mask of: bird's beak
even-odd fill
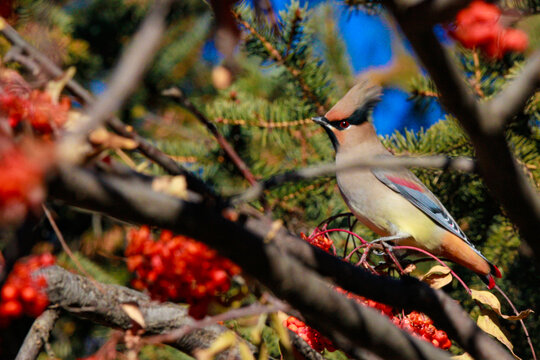
[[[328,127],[328,120],[323,116],[321,117],[313,117],[312,120],[313,121],[318,124],[324,127]]]

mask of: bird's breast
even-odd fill
[[[389,188],[381,182],[368,170],[349,170],[336,173],[337,182],[341,193],[348,206],[358,219],[373,231],[382,236],[408,234],[419,244],[430,251],[438,248],[446,231],[437,225],[425,214],[403,197]]]

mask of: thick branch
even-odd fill
[[[419,29],[410,24],[394,1],[388,4],[406,36],[440,92],[440,100],[444,107],[457,118],[470,137],[473,146],[475,150],[479,171],[492,195],[501,203],[511,221],[518,227],[523,238],[531,247],[535,253],[537,262],[540,262],[540,243],[537,238],[540,231],[540,197],[533,187],[529,183],[522,170],[518,165],[506,141],[504,132],[502,128],[497,131],[485,131],[485,124],[491,121],[492,110],[479,104],[465,82],[461,73],[448,53],[436,38],[431,28]],[[525,97],[532,85],[526,85],[527,89],[517,92]],[[524,100],[517,97],[508,99],[514,103]],[[497,104],[507,100],[501,98],[497,100]],[[513,115],[504,112],[505,119]],[[532,67],[536,66],[536,61],[532,60]],[[522,77],[517,84],[525,81]],[[526,66],[527,74],[530,69]]]
[[[47,279],[47,294],[51,303],[57,305],[75,316],[87,319],[111,327],[127,330],[132,326],[133,320],[120,308],[118,304],[127,303],[136,304],[144,318],[145,324],[144,330],[146,334],[158,334],[167,333],[175,329],[193,324],[195,321],[189,317],[186,308],[170,303],[159,303],[153,301],[146,295],[131,289],[116,285],[99,284],[101,289],[97,288],[94,283],[88,279],[67,271],[57,266],[51,266],[40,271]],[[194,329],[170,344],[183,351],[192,355],[195,350],[209,347],[224,332],[229,330],[217,325],[211,325],[200,329]],[[232,354],[235,358],[239,358],[239,353],[235,349],[233,353],[227,352],[220,355],[220,358],[225,359]]]
[[[396,168],[419,167],[460,170],[463,171],[475,171],[475,163],[473,159],[463,157],[457,158],[451,158],[441,155],[435,156],[411,157],[402,156],[398,157],[393,156],[366,158],[359,158],[344,162],[339,165],[332,163],[323,164],[299,169],[275,175],[266,180],[255,185],[233,199],[232,203],[236,204],[257,199],[262,195],[264,190],[273,188],[288,182],[293,182],[311,179],[324,176],[332,175],[339,171],[362,168]]]
[[[236,262],[247,272],[255,277],[302,312],[308,322],[328,335],[340,346],[350,349],[351,344],[365,348],[382,357],[398,359],[436,358],[447,357],[426,343],[419,342],[400,331],[379,314],[348,300],[330,289],[325,281],[287,254],[292,253],[321,274],[330,276],[346,289],[363,296],[395,306],[418,309],[429,315],[473,356],[485,359],[510,359],[509,355],[501,346],[480,330],[461,308],[442,292],[435,292],[426,285],[412,279],[399,281],[373,275],[340,260],[282,231],[269,238],[270,225],[261,220],[249,219],[245,227],[231,222],[203,206],[183,201],[153,192],[146,185],[109,175],[98,176],[88,171],[72,168],[61,170],[59,175],[49,188],[52,195],[74,205],[102,212],[127,221],[147,224],[169,229],[195,238],[208,244]]]
[[[42,313],[34,322],[27,335],[19,351],[15,360],[32,360],[36,359],[42,346],[47,342],[50,334],[59,315],[59,309],[51,308]]]

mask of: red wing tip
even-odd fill
[[[489,275],[488,274],[489,280],[488,289],[493,289],[495,285],[495,281],[493,277]]]
[[[491,264],[491,266],[495,273],[493,274],[498,278],[502,278],[502,275],[500,271],[496,266]]]

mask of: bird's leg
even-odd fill
[[[370,242],[370,244],[381,243],[382,243],[384,249],[388,249],[389,251],[393,251],[393,247],[386,242],[388,242],[392,241],[396,242],[402,240],[404,240],[411,237],[407,234],[397,234],[392,236],[382,237],[374,240]]]

